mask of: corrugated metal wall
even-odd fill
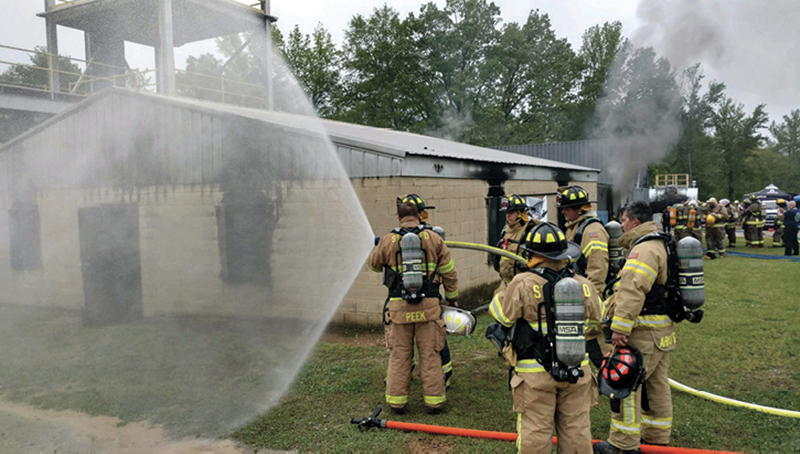
[[[555,161],[579,165],[602,170],[606,167],[603,156],[610,154],[611,141],[599,140],[587,140],[579,141],[533,144],[502,146],[494,147],[496,149]],[[601,171],[598,177],[598,183],[610,185],[613,183],[611,176],[606,172]]]

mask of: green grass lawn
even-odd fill
[[[376,429],[361,433],[349,420],[366,416],[383,403],[385,369],[388,356],[381,329],[332,328],[317,345],[289,390],[272,410],[261,414],[267,402],[282,392],[286,371],[271,365],[298,360],[306,326],[289,321],[267,324],[200,317],[168,320],[146,319],[140,322],[101,328],[81,328],[80,313],[0,305],[0,394],[3,398],[44,408],[77,410],[92,415],[119,417],[121,424],[144,420],[163,425],[171,435],[229,436],[254,449],[293,450],[304,452],[446,452],[514,452],[514,443]],[[800,300],[798,292],[799,263],[729,256],[721,260],[706,261],[706,317],[700,325],[680,324],[677,350],[672,356],[671,377],[683,384],[726,397],[783,409],[800,410],[800,372],[797,349],[800,344]],[[490,318],[483,314],[474,337],[449,337],[455,372],[445,414],[428,416],[423,407],[418,372],[414,376],[408,414],[401,416],[383,412],[382,419],[507,432],[516,430],[506,369],[490,343],[481,336]],[[776,452],[800,452],[800,419],[781,417],[712,402],[676,391],[672,394],[675,408],[672,445],[695,448]],[[592,411],[592,434],[597,440],[607,438],[610,411],[603,397]],[[491,293],[489,286],[463,298],[464,307],[475,307]]]
[[[677,350],[672,356],[671,377],[686,385],[715,394],[756,404],[800,411],[800,374],[798,348],[800,344],[800,299],[796,288],[800,265],[790,262],[728,257],[722,260],[706,261],[706,316],[701,324],[680,324]],[[379,345],[381,333],[352,331],[341,333],[339,337],[372,337],[375,341],[366,346],[345,342],[320,342],[289,393],[278,407],[234,432],[234,438],[253,447],[286,450],[340,452],[452,451],[457,452],[514,452],[513,443],[376,429],[361,433],[349,420],[368,416],[375,407],[383,405],[383,381],[388,353]],[[412,386],[409,412],[401,416],[383,412],[382,419],[507,432],[515,430],[507,372],[490,343],[480,335],[490,319],[484,314],[473,337],[449,337],[456,372],[448,396],[448,411],[433,417],[424,412],[417,373]],[[800,420],[712,402],[674,390],[674,419],[672,445],[705,449],[774,452],[800,452]],[[607,438],[610,412],[604,397],[592,411],[592,434],[597,439]]]

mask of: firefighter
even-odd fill
[[[683,217],[685,220],[685,227],[681,236],[681,238],[689,236],[696,239],[702,243],[703,241],[703,235],[701,226],[702,208],[697,200],[689,200],[684,206],[683,213]],[[680,240],[677,237],[676,240]]]
[[[636,201],[626,206],[620,219],[624,233],[619,242],[629,252],[624,266],[620,273],[620,287],[608,301],[608,313],[611,318],[612,344],[616,347],[632,346],[642,353],[646,374],[644,384],[646,391],[634,392],[625,399],[611,399],[612,413],[609,439],[595,445],[594,450],[598,453],[638,452],[640,442],[658,445],[668,445],[670,438],[672,423],[672,406],[668,375],[670,353],[676,346],[675,324],[665,312],[665,287],[668,277],[668,253],[663,241],[656,240],[636,242],[647,235],[657,233],[657,229],[652,220],[652,211],[646,202]],[[642,402],[643,394],[647,400]]]
[[[528,230],[533,226],[539,224],[539,222],[529,218],[527,211],[527,204],[525,200],[522,196],[515,194],[511,194],[505,198],[501,207],[500,211],[505,211],[505,215],[506,223],[502,231],[502,238],[498,243],[497,247],[506,250],[515,254],[519,254],[519,246],[524,241],[524,237]],[[504,290],[516,274],[521,271],[516,261],[508,258],[497,255],[493,255],[493,264],[496,271],[498,271],[502,281],[495,293]]]
[[[428,205],[419,195],[411,193],[402,198],[397,199],[398,204],[405,202],[410,202],[415,204],[419,212],[421,226],[425,228],[433,228],[428,224],[429,216],[428,210],[432,210],[436,207]],[[440,353],[443,372],[445,373],[445,385],[449,390],[454,372],[448,341],[445,339],[445,344]],[[441,282],[440,276],[435,276],[433,280],[437,283]]]
[[[589,200],[589,193],[579,186],[571,186],[559,191],[556,198],[556,206],[561,209],[566,221],[566,229],[565,234],[568,241],[574,242],[580,246],[581,250],[580,256],[575,264],[577,272],[591,281],[597,294],[603,296],[608,276],[609,262],[608,246],[609,236],[602,222],[591,208],[592,201]],[[611,350],[611,346],[605,343],[601,330],[595,337],[588,339],[587,348],[593,364],[598,368],[605,353]]]
[[[522,453],[550,453],[552,448],[551,438],[555,428],[558,438],[558,452],[591,452],[590,409],[597,401],[597,393],[586,356],[580,363],[581,376],[573,383],[558,380],[551,362],[543,358],[542,340],[550,328],[544,321],[551,300],[545,301],[550,292],[549,287],[562,278],[573,274],[568,264],[569,259],[581,254],[577,244],[567,241],[563,233],[553,224],[541,223],[526,235],[525,247],[530,271],[516,275],[505,291],[495,295],[489,309],[492,316],[506,329],[515,328],[513,345],[526,344],[531,346],[523,350],[512,349],[509,345],[504,352],[514,370],[510,380],[513,398],[513,409],[517,414],[517,448]],[[591,282],[578,275],[573,275],[583,289],[584,317],[587,325],[597,327],[601,314],[601,302]]]
[[[446,401],[445,375],[442,368],[440,353],[445,344],[445,324],[441,317],[439,282],[434,279],[439,275],[445,289],[445,299],[448,305],[457,306],[457,273],[448,248],[438,234],[420,223],[418,205],[406,199],[396,206],[400,227],[382,237],[370,256],[368,265],[375,272],[384,272],[384,284],[389,288],[389,296],[384,311],[385,337],[390,353],[387,371],[385,400],[395,413],[405,413],[410,387],[414,346],[419,353],[420,374],[425,407],[430,414],[441,413]],[[405,241],[404,235],[417,235],[422,258],[422,277],[419,292],[411,293],[407,286],[412,280],[410,276],[418,279],[420,275],[409,272],[417,269],[403,263],[411,261],[412,247],[407,247],[405,253],[410,259],[405,258],[400,244]]]
[[[738,201],[736,201],[732,206],[729,199],[723,199],[719,202],[727,209],[728,216],[725,222],[725,233],[728,239],[728,248],[735,248],[736,240],[736,226],[739,218]]]
[[[704,258],[711,259],[716,259],[718,253],[720,258],[725,257],[725,248],[724,244],[725,234],[725,222],[728,218],[728,212],[724,205],[717,203],[716,199],[712,197],[706,203],[707,214],[705,214],[706,224],[706,237],[707,251]]]
[[[761,212],[761,206],[760,201],[756,198],[751,198],[746,201],[747,205],[744,212],[743,219],[743,223],[746,230],[746,246],[754,248],[763,248],[764,244],[763,239],[763,232],[762,230],[764,223]]]
[[[772,247],[783,247],[784,245],[783,241],[784,229],[783,215],[787,210],[787,204],[786,200],[782,199],[778,199],[776,202],[777,208],[777,215],[775,221],[775,227],[774,227]]]
[[[681,202],[683,203],[676,204],[674,208],[674,212],[675,222],[673,226],[673,230],[672,234],[676,242],[681,240],[682,238],[686,236],[687,220],[688,220],[687,213],[686,202]],[[671,212],[671,219],[673,215]]]

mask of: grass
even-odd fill
[[[103,328],[81,328],[79,314],[63,311],[4,306],[0,308],[0,329],[5,339],[0,345],[0,390],[4,398],[45,408],[78,410],[92,415],[118,416],[122,423],[144,420],[164,425],[171,435],[229,436],[254,449],[293,450],[304,452],[514,452],[514,443],[377,429],[361,433],[349,419],[367,417],[377,406],[383,406],[384,378],[388,354],[382,346],[382,329],[333,327],[316,347],[287,393],[271,411],[258,415],[269,401],[283,391],[285,372],[268,365],[303,356],[294,347],[307,331],[299,324],[284,321],[271,325],[202,318],[154,320]],[[800,312],[797,295],[798,263],[729,256],[722,260],[706,261],[706,316],[701,324],[679,324],[678,348],[672,356],[671,377],[686,385],[723,396],[773,407],[800,410],[800,375],[797,346],[800,342]],[[507,432],[516,430],[506,368],[482,333],[490,319],[483,313],[473,337],[449,337],[455,370],[446,412],[435,417],[424,413],[418,371],[413,381],[408,414],[399,416],[383,412],[382,419]],[[720,404],[675,391],[672,396],[675,409],[672,445],[706,449],[773,452],[800,452],[800,420]],[[599,440],[607,437],[610,411],[603,397],[592,411],[592,435]],[[491,285],[462,298],[463,307],[475,307],[488,297]]]
[[[706,317],[700,324],[679,324],[678,348],[672,356],[671,377],[686,385],[715,394],[756,404],[800,411],[800,375],[797,346],[800,342],[800,329],[796,282],[786,278],[800,271],[796,263],[729,257],[722,260],[706,261]],[[233,433],[233,437],[243,443],[258,448],[305,451],[346,452],[448,451],[459,452],[514,452],[513,443],[377,429],[362,433],[349,420],[368,416],[375,407],[383,405],[383,383],[387,353],[377,345],[362,346],[321,341],[285,399],[276,408]],[[471,337],[449,337],[456,372],[448,396],[448,411],[435,417],[425,414],[417,375],[412,386],[409,413],[401,416],[383,413],[380,417],[390,420],[508,432],[515,432],[515,416],[511,409],[511,396],[507,386],[507,371],[487,340],[480,334],[490,320],[487,315],[481,316],[477,333]],[[800,420],[721,404],[673,391],[674,417],[672,445],[693,448],[755,452],[800,452]],[[595,439],[606,439],[610,415],[607,400],[601,397],[600,404],[592,410],[592,434]],[[381,333],[372,333],[377,340]]]

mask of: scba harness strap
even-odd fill
[[[584,231],[586,227],[593,223],[600,223],[602,226],[602,221],[595,217],[590,217],[582,221],[580,224],[572,241],[581,246],[582,238]],[[579,274],[585,277],[588,264],[588,259],[582,251],[581,254],[576,263],[577,270]]]
[[[403,284],[402,261],[402,247],[398,241],[398,249],[395,255],[396,269],[384,268],[386,275],[384,280],[384,284],[389,290],[389,299],[394,298],[401,298],[412,304],[416,304],[420,302],[425,298],[437,298],[441,300],[441,296],[439,293],[439,284],[434,282],[434,278],[438,269],[438,262],[433,270],[428,269],[429,258],[426,250],[422,248],[423,260],[423,273],[427,274],[427,279],[423,283],[422,288],[416,298],[411,298],[407,293]],[[397,234],[401,237],[409,233],[417,235],[426,230],[434,231],[429,224],[421,224],[411,229],[400,227],[394,228],[391,232]]]
[[[554,287],[557,282],[566,277],[574,277],[574,271],[567,267],[560,272],[540,267],[530,271],[544,277],[547,281],[543,287],[543,301],[537,306],[538,320],[538,331],[533,329],[528,321],[522,318],[518,319],[509,332],[508,340],[513,347],[519,360],[534,359],[557,381],[562,382],[576,383],[579,378],[583,376],[583,372],[580,367],[570,367],[559,361],[556,351],[556,328],[554,301]],[[543,318],[548,328],[546,334],[543,328]],[[577,369],[578,373],[571,373],[573,369]]]

